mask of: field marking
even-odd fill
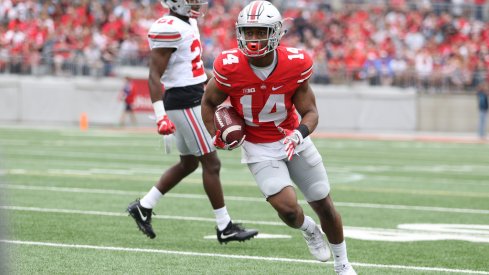
[[[454,213],[477,214],[481,214],[485,215],[489,214],[489,210],[479,209],[456,208],[421,206],[395,205],[387,204],[363,203],[341,202],[335,202],[336,206],[359,208],[364,208],[383,209],[416,211],[437,212]],[[56,192],[77,193],[96,194],[115,195],[142,196],[146,192],[126,191],[107,189],[76,188],[70,187],[39,186],[10,184],[0,184],[0,189],[30,190],[33,191],[49,191]],[[165,194],[166,197],[189,199],[197,199],[208,200],[206,195],[195,194],[175,193],[169,193]],[[263,198],[259,198],[236,196],[225,196],[225,200],[234,201],[261,202],[266,202]],[[298,200],[302,204],[307,204],[306,200]]]
[[[62,177],[81,178],[85,179],[88,175],[80,171],[80,174],[76,170],[75,173],[68,174],[64,173],[55,173],[52,169],[50,174],[45,171],[36,171],[34,172],[23,169],[11,169],[3,174],[16,175],[29,175],[43,177]],[[97,174],[89,175],[90,179],[113,180],[136,181],[140,183],[145,181],[149,181],[153,182],[156,178],[152,175],[147,176],[135,175],[127,175],[123,177],[119,175]],[[239,186],[256,186],[255,182],[251,180],[247,181],[245,180],[241,181],[237,180],[226,180],[226,185]],[[187,177],[181,182],[183,183],[202,184],[202,178],[197,178]]]
[[[5,155],[22,156],[22,157],[27,156],[48,157],[70,158],[74,159],[87,158],[91,158],[102,162],[105,160],[111,160],[120,162],[122,160],[152,161],[160,163],[163,162],[175,162],[178,155],[176,154],[165,154],[162,146],[153,146],[155,150],[160,150],[158,155],[148,155],[142,156],[140,151],[126,151],[123,153],[109,152],[88,152],[82,148],[79,150],[67,150],[60,147],[58,151],[52,150],[28,149],[23,148],[21,149],[10,149],[4,152]],[[246,167],[240,163],[240,156],[225,155],[221,154],[219,157],[222,159],[234,160],[236,164]],[[170,158],[164,158],[166,157],[172,157]]]
[[[356,168],[370,172],[380,172],[403,171],[439,173],[441,174],[448,173],[471,173],[478,172],[483,173],[486,171],[484,165],[478,164],[463,164],[459,165],[453,164],[443,164],[427,166],[421,164],[415,165],[404,165],[405,161],[401,159],[392,159],[387,162],[382,162],[372,165],[372,162],[363,162],[369,164],[360,165]],[[36,148],[30,149],[20,148],[12,148],[4,153],[8,154],[26,156],[26,155],[43,156],[53,156],[71,158],[84,158],[89,157],[97,159],[99,158],[117,160],[124,160],[133,159],[141,155],[139,151],[109,152],[88,152],[81,147],[77,150],[73,149],[67,150],[63,141],[57,141],[60,146],[59,150],[49,150]],[[150,146],[162,152],[157,156],[147,156],[143,159],[147,160],[162,161],[161,156],[168,156],[163,153],[163,147],[160,143],[156,143]],[[239,165],[239,157],[234,154],[220,154],[220,158],[227,159],[234,159]],[[337,158],[334,162],[343,162],[343,158]],[[135,145],[133,141],[126,146]],[[0,146],[5,141],[0,139]],[[17,140],[12,140],[12,142],[21,142]],[[170,156],[177,157],[177,153]],[[94,141],[95,145],[101,143]],[[351,160],[347,162],[351,164]],[[41,145],[46,145],[45,142]]]
[[[122,247],[102,246],[75,244],[69,244],[15,240],[0,240],[0,242],[9,244],[37,246],[63,248],[86,249],[97,250],[130,252],[164,254],[205,257],[216,257],[230,259],[250,260],[276,262],[296,263],[315,264],[326,264],[331,265],[334,263],[330,262],[324,263],[313,260],[295,259],[290,258],[268,257],[245,255],[223,254],[186,251],[180,251],[157,249],[134,248]],[[436,272],[467,274],[481,274],[488,275],[489,272],[485,271],[462,269],[453,269],[437,267],[424,267],[416,266],[394,265],[373,264],[367,263],[361,263],[353,262],[352,265],[358,267],[372,268],[395,269]]]
[[[489,244],[489,225],[473,224],[398,224],[396,229],[349,227],[345,227],[344,232],[345,237],[359,240],[381,242],[397,242],[395,243],[408,242],[435,241],[465,241],[480,244]]]
[[[359,192],[382,193],[393,194],[391,193],[400,194],[405,194],[423,196],[433,196],[456,197],[483,198],[489,198],[489,193],[485,192],[469,192],[455,191],[433,190],[410,189],[400,188],[387,188],[365,187],[361,187],[357,185],[354,186],[350,185],[337,185],[333,188],[337,190]]]
[[[439,144],[437,143],[458,144],[483,144],[486,142],[482,142],[475,137],[471,136],[440,135],[420,135],[415,133],[413,134],[393,134],[371,133],[373,134],[365,133],[341,133],[321,132],[317,132],[313,134],[314,137],[324,139],[341,139],[358,140],[359,142],[366,141],[377,141],[400,142],[432,143]]]
[[[40,150],[18,149],[16,150],[7,152],[4,154],[12,154],[24,156],[50,157],[75,158],[90,158],[98,160],[110,160],[119,161],[123,160],[128,161],[145,161],[166,162],[160,155],[156,156],[146,155],[144,156],[139,153],[129,153],[127,152],[123,154],[115,153],[88,152],[72,151],[67,152],[67,151]]]
[[[66,160],[62,161],[54,161],[50,160],[46,163],[56,163],[56,165],[66,165],[72,167],[83,167],[86,169],[49,169],[48,173],[34,170],[18,169],[13,168],[4,170],[0,169],[0,174],[24,174],[44,176],[59,176],[76,177],[82,175],[89,175],[93,177],[103,178],[119,176],[122,172],[119,170],[132,171],[132,175],[128,172],[129,176],[134,176],[135,178],[124,177],[125,180],[136,180],[140,181],[147,178],[150,179],[154,175],[160,175],[163,171],[160,166],[152,165],[133,165],[127,169],[121,169],[119,164],[113,164],[105,162],[101,162],[96,165],[92,162],[86,162]],[[376,175],[369,175],[359,174],[353,171],[357,171],[357,168],[350,168],[329,166],[329,176],[337,186],[360,181],[365,181],[397,183],[405,184],[420,180],[419,177],[405,176],[399,176],[391,177]],[[423,186],[432,185],[436,186],[441,185],[460,185],[460,180],[456,180],[451,178],[444,178],[446,179],[437,178],[436,181],[421,181]],[[463,186],[470,185],[484,187],[489,187],[489,182],[474,180],[463,180]],[[235,185],[255,185],[254,181],[252,179],[245,181],[225,180],[226,184]],[[235,172],[237,170],[249,175],[249,171],[246,167],[242,169],[231,169]],[[103,169],[107,173],[114,171],[112,174],[99,174],[102,172],[101,167],[106,167],[109,169]],[[15,162],[30,162],[35,163],[35,161],[20,160]],[[196,182],[192,179],[192,183],[201,183],[200,179]],[[226,168],[222,168],[221,171],[226,171]],[[98,173],[94,175],[93,171]],[[185,180],[191,179],[187,177]],[[199,170],[193,173],[199,172]]]
[[[4,174],[21,174],[34,175],[46,177],[73,177],[88,176],[99,179],[120,179],[120,175],[125,175],[124,180],[140,181],[149,179],[153,180],[153,175],[160,175],[165,170],[154,168],[135,167],[127,169],[105,169],[86,167],[90,169],[54,169],[42,170],[12,169],[0,170]],[[418,181],[419,179],[415,177],[396,176],[391,178],[380,176],[365,175],[352,172],[345,172],[345,168],[338,171],[331,168],[330,177],[334,178],[335,188],[346,190],[352,190],[351,183],[363,181],[373,181],[378,182],[382,181],[407,183],[406,182]],[[433,190],[406,188],[380,188],[369,187],[362,188],[363,192],[380,193],[390,192],[433,196],[431,195],[458,197],[485,197],[489,198],[489,193],[485,192],[472,192]],[[226,184],[232,185],[249,186],[254,186],[255,182],[251,179],[243,181],[225,179]],[[427,185],[435,185],[455,184],[460,185],[460,181],[458,180],[452,182],[448,179],[436,179],[436,181],[424,183]],[[221,171],[224,172],[232,170],[249,175],[248,168],[236,169],[230,169],[222,168]],[[484,187],[489,186],[482,181],[473,181],[467,180],[467,184]],[[193,183],[201,183],[201,179],[194,179],[190,178],[184,180]],[[200,168],[193,174],[201,174]],[[359,190],[358,184],[355,184],[355,190]]]
[[[391,142],[404,143],[414,143],[420,146],[427,146],[431,144],[435,145],[439,144],[456,146],[457,145],[464,145],[468,143],[485,145],[488,142],[482,142],[474,136],[454,135],[435,135],[411,133],[404,134],[400,133],[380,133],[336,132],[323,132],[317,131],[311,135],[319,142],[326,142],[330,143],[345,142],[340,139],[345,139],[355,143],[372,143],[372,141],[379,141],[391,143]],[[34,128],[15,125],[0,126],[0,129],[12,132],[25,132],[29,133],[36,131],[46,133],[54,133],[61,136],[80,137],[86,138],[87,137],[134,138],[132,137],[144,138],[153,137],[154,128],[148,127],[140,127],[121,129],[117,128],[93,129],[87,132],[81,132],[75,127],[71,128],[69,127],[45,126]]]
[[[162,152],[155,156],[147,156],[141,157],[141,152],[128,151],[119,153],[113,152],[87,152],[82,149],[78,150],[67,150],[62,146],[59,151],[51,150],[15,148],[4,152],[9,155],[32,156],[46,156],[75,159],[84,158],[90,158],[98,160],[112,160],[120,162],[122,160],[154,161],[159,163],[164,162],[174,162],[174,158],[178,155],[167,155]],[[352,170],[359,172],[390,172],[394,171],[417,172],[442,174],[449,173],[465,173],[485,175],[486,170],[484,165],[477,164],[467,165],[469,164],[455,165],[446,164],[429,166],[417,165],[402,165],[404,161],[394,162],[392,160],[388,163],[377,163],[375,166],[370,163],[365,165],[352,165],[350,160],[348,163],[354,167]],[[235,164],[240,164],[239,156],[221,154],[220,158],[227,160],[235,160]],[[161,146],[152,146],[158,150],[163,150]],[[161,156],[171,156],[171,159],[165,159]],[[341,159],[337,159],[336,162],[341,162]],[[399,165],[392,165],[396,163]]]
[[[125,140],[115,141],[93,140],[94,141],[82,140],[65,140],[59,139],[30,141],[28,140],[4,139],[0,139],[0,145],[8,146],[6,145],[15,146],[29,146],[33,145],[33,142],[39,142],[39,145],[46,147],[64,147],[68,146],[73,147],[84,147],[88,146],[93,147],[122,147],[127,146],[148,147],[152,148],[157,147],[162,143],[155,140],[154,141],[155,144],[147,143],[143,143],[132,140],[124,141]]]
[[[392,176],[374,175],[370,175],[366,178],[370,181],[377,182],[387,182],[399,184],[400,183],[411,183],[415,180],[420,185],[420,177],[408,176]],[[442,178],[444,179],[438,178],[433,181],[427,181],[421,178],[421,182],[424,186],[431,185],[460,185],[462,180],[450,178]],[[463,179],[463,186],[470,185],[485,187],[489,187],[489,182],[478,180],[473,180]]]
[[[354,239],[374,241],[399,242],[426,241],[449,240],[459,240],[478,243],[489,243],[489,226],[483,225],[451,224],[401,224],[397,229],[387,228],[358,227],[348,226],[344,226],[344,231],[345,237]],[[116,217],[127,216],[129,215],[124,213],[65,209],[59,209],[32,207],[14,206],[0,206],[0,209],[19,211],[25,211],[51,213],[76,214],[102,216],[112,216]],[[208,222],[215,223],[215,219],[198,217],[161,215],[154,215],[154,219]],[[235,221],[250,224],[276,226],[287,226],[282,222],[241,220]]]
[[[252,238],[257,239],[290,239],[293,237],[289,235],[277,234],[273,234],[261,233],[260,231],[260,233]],[[202,237],[205,239],[216,240],[217,238],[216,234],[212,234],[214,235],[209,235]]]
[[[340,184],[365,180],[378,182],[383,181],[393,182],[393,177],[397,183],[410,183],[414,180],[419,182],[419,177],[397,175],[390,177],[370,174],[367,176],[362,173],[372,172],[376,173],[381,172],[398,171],[399,169],[395,166],[391,166],[381,165],[377,166],[367,165],[350,165],[350,167],[332,165],[328,165],[327,169],[330,177],[335,178],[334,182]],[[79,169],[95,169],[106,168],[109,170],[120,170],[121,164],[112,162],[92,161],[83,161],[71,159],[59,160],[50,159],[42,162],[62,167],[52,170],[62,171],[63,166],[70,167],[60,174],[71,176],[67,171],[74,170],[73,176],[77,174]],[[173,160],[162,159],[156,164],[132,164],[131,167],[125,169],[137,173],[141,173],[145,175],[152,174],[156,174],[160,175],[163,171],[160,164],[169,163],[174,163]],[[434,181],[423,182],[424,184],[437,185],[460,185],[460,180],[449,177],[444,178],[439,177]],[[464,185],[470,185],[486,187],[489,186],[489,182],[478,180],[469,180],[465,179],[463,182]],[[39,160],[25,159],[26,158],[13,161],[18,165],[21,163],[25,166],[32,167],[32,165],[26,165],[32,163],[37,165]],[[245,167],[243,168],[230,168],[234,171],[237,171],[249,174],[249,170]],[[481,166],[477,175],[485,176],[488,175],[486,170],[484,170],[485,166]],[[471,171],[459,171],[455,173],[470,173],[471,176],[475,175],[476,168]],[[13,168],[2,171],[5,173],[13,173],[14,170],[21,170]],[[442,176],[447,176],[446,172],[452,172],[457,170],[455,168],[448,171],[440,172]],[[221,160],[235,160],[235,158],[226,158],[221,156]],[[37,172],[34,170],[30,170],[29,175]],[[222,171],[229,169],[223,166]],[[241,165],[236,162],[234,166]],[[415,173],[416,170],[409,170]]]
[[[113,216],[118,217],[123,216],[127,218],[128,214],[124,212],[107,212],[99,211],[81,210],[67,209],[45,208],[34,207],[12,206],[0,206],[0,209],[20,211],[42,212],[49,213],[79,214],[85,215],[108,216]],[[215,223],[215,218],[208,218],[196,217],[182,216],[160,215],[155,215],[151,217],[154,219],[176,220],[193,221],[198,221],[211,222]],[[261,225],[284,226],[286,225],[282,222],[256,221],[241,220],[236,220],[236,222],[240,222],[244,223]]]
[[[471,192],[432,190],[396,188],[379,188],[361,187],[358,185],[336,184],[332,187],[337,190],[370,193],[388,193],[405,194],[423,196],[433,196],[458,197],[489,198],[489,193],[485,192]],[[24,169],[10,169],[3,173],[6,174],[12,174],[33,175],[45,177],[87,177],[87,170],[55,170],[51,169],[49,174],[44,171],[28,171]],[[154,181],[153,176],[125,175],[122,179],[126,181],[135,181],[140,182],[146,180]],[[256,186],[256,183],[252,180],[246,180],[242,181],[234,180],[224,180],[227,185],[240,186]],[[121,180],[121,175],[97,174],[89,174],[91,179],[112,179]],[[202,180],[195,178],[185,178],[182,182],[202,184]],[[62,173],[54,173],[56,172],[64,172]]]

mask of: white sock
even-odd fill
[[[330,246],[334,259],[334,266],[341,266],[348,263],[347,252],[346,248],[346,244],[345,239],[342,243],[338,244],[331,244],[330,242]]]
[[[313,233],[316,227],[316,223],[315,222],[311,217],[307,216],[304,217],[304,222],[300,228],[301,230],[307,232],[305,233],[311,234]]]
[[[141,206],[148,209],[153,209],[161,198],[162,198],[163,195],[154,185],[150,190],[140,201]]]
[[[231,220],[231,219],[227,211],[227,209],[226,206],[223,207],[219,209],[213,209],[216,219],[217,226],[220,231],[224,230]]]

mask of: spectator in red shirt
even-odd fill
[[[134,86],[131,79],[129,77],[125,77],[125,82],[123,88],[121,92],[121,100],[124,100],[125,105],[124,110],[121,115],[119,123],[120,126],[123,127],[125,126],[126,115],[129,115],[131,122],[131,123],[134,127],[137,123],[136,117],[134,113],[133,106],[134,101],[135,99],[135,95]]]

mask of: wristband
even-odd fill
[[[164,106],[162,100],[158,100],[152,104],[155,113],[156,119],[157,121],[164,117],[166,114]]]
[[[296,130],[300,132],[302,136],[302,138],[306,138],[310,133],[310,132],[307,126],[303,124],[300,124]]]

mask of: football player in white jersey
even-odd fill
[[[175,186],[184,178],[197,169],[200,163],[202,167],[203,185],[215,214],[217,226],[217,238],[220,243],[226,243],[230,241],[245,241],[257,235],[257,230],[246,230],[239,224],[232,222],[225,205],[220,180],[220,163],[211,138],[206,130],[201,117],[201,99],[204,92],[204,83],[207,79],[201,58],[202,47],[196,18],[203,15],[208,3],[204,0],[162,0],[162,4],[170,9],[170,13],[158,19],[151,27],[148,34],[148,38],[151,49],[149,67],[149,88],[157,121],[157,130],[159,134],[164,135],[174,134],[177,147],[180,153],[180,161],[165,171],[154,187],[140,200],[136,200],[128,206],[127,210],[134,219],[140,230],[151,239],[156,236],[151,225],[151,219],[152,211],[161,197]],[[162,83],[165,91],[162,99]]]
[[[216,146],[231,149],[237,146],[229,147],[214,129],[213,114],[218,105],[228,98],[231,104],[245,121],[245,140],[242,144],[242,162],[247,164],[265,198],[276,211],[285,224],[293,228],[300,229],[312,255],[319,261],[328,261],[331,253],[320,229],[312,218],[306,215],[297,201],[297,197],[292,182],[299,188],[319,219],[322,230],[326,233],[334,257],[334,269],[338,275],[357,275],[348,260],[341,217],[334,204],[330,194],[330,186],[326,171],[320,154],[308,135],[315,129],[318,123],[318,114],[314,94],[307,80],[312,76],[313,61],[304,50],[280,46],[279,42],[284,33],[282,15],[269,1],[253,1],[240,12],[236,25],[238,48],[224,51],[214,60],[214,76],[206,87],[202,103],[202,116],[209,132],[215,135]]]

